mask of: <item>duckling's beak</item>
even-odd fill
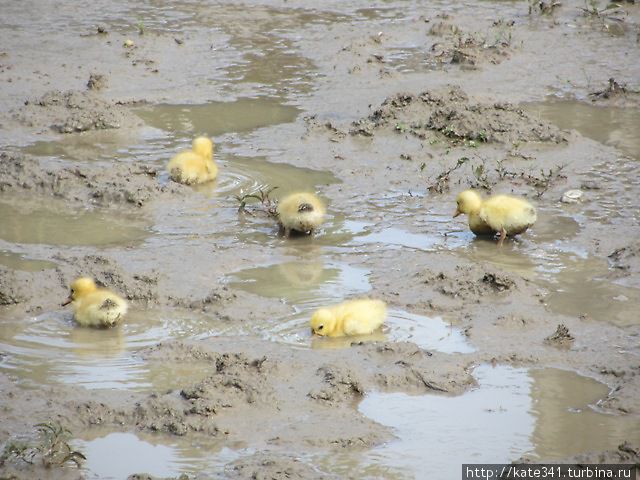
[[[458,209],[456,209],[453,215],[453,219],[454,218],[458,216],[463,213]]]
[[[70,304],[73,301],[71,297],[69,297],[62,305],[62,306],[66,306]]]

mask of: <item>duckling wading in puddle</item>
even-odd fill
[[[206,137],[196,137],[192,143],[192,149],[178,153],[170,161],[167,167],[170,177],[174,181],[188,185],[200,184],[214,180],[218,172],[218,168],[213,159],[213,152],[214,146],[212,141]]]
[[[315,195],[311,193],[294,193],[287,196],[280,201],[277,206],[276,212],[281,229],[286,237],[290,236],[292,232],[296,232],[309,235],[313,233],[323,222],[326,210],[324,205],[320,199]]]
[[[69,298],[62,304],[65,306],[72,302],[74,310],[74,318],[77,323],[82,326],[97,327],[111,327],[122,321],[128,309],[127,302],[119,296],[109,290],[102,288],[98,288],[93,279],[86,277],[82,277],[74,281],[70,286],[71,290]]]
[[[387,310],[385,302],[380,300],[364,299],[358,299],[344,302],[331,307],[318,309],[313,315],[310,321],[312,332],[316,335],[334,337],[370,334],[380,327],[386,318]]]
[[[457,207],[453,216],[456,217],[461,214],[466,214],[469,218],[469,227],[475,235],[500,234],[498,246],[502,245],[506,236],[513,236],[524,232],[535,223],[537,216],[535,209],[530,203],[523,199],[507,195],[496,195],[483,200],[478,193],[473,190],[465,190],[456,197]]]

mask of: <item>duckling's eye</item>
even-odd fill
[[[323,329],[323,325],[319,325],[321,326],[318,326],[317,330],[319,331]]]

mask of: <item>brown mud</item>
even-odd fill
[[[628,1],[613,11],[587,9],[576,0],[546,9],[533,2],[337,2],[327,4],[251,1],[247,5],[177,2],[167,5],[98,0],[89,16],[75,4],[5,4],[0,40],[0,442],[0,478],[421,478],[447,478],[463,463],[524,461],[638,463],[640,408],[640,209],[640,113],[640,6]],[[474,238],[463,219],[451,219],[456,192],[467,188],[524,195],[538,207],[538,223],[498,250],[493,240]],[[237,197],[273,187],[273,199],[298,189],[316,191],[328,204],[328,220],[313,238],[282,239],[273,220],[252,204],[241,214]],[[315,308],[356,296],[381,297],[390,307],[386,328],[370,337],[336,340],[311,338],[307,321]],[[74,277],[89,275],[130,300],[131,310],[123,325],[113,330],[85,330],[74,325],[70,311],[60,306]],[[197,135],[212,136],[220,174],[214,183],[193,188],[170,182],[165,167],[170,157]],[[34,448],[42,442],[33,429],[38,422],[56,422],[70,430],[69,444],[88,455],[83,465],[43,466],[50,458],[6,453],[21,441]],[[561,202],[564,191],[581,189],[578,203]],[[119,463],[104,453],[121,447]]]

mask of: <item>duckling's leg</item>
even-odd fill
[[[285,238],[290,238],[291,234],[291,229],[286,227],[284,227],[284,231],[283,234]]]
[[[500,232],[500,234],[498,242],[498,247],[501,247],[507,235],[507,233],[505,229],[503,227]]]

